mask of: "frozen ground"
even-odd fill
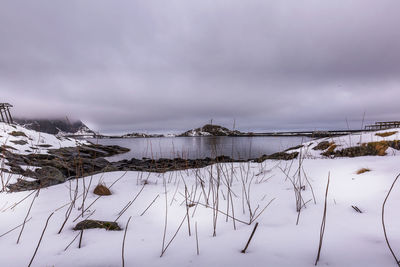
[[[330,143],[335,145],[335,150],[341,150],[346,148],[359,146],[362,144],[373,142],[400,140],[400,128],[384,130],[369,132],[365,132],[353,134],[345,136],[320,138],[322,139],[305,142],[303,148],[301,148],[303,156],[309,158],[325,158],[321,154],[322,150],[313,150],[320,142],[326,141]],[[393,156],[398,155],[399,151],[390,147],[386,150],[386,154]],[[288,151],[291,152],[300,151],[300,149],[295,149]],[[385,133],[391,134],[387,136],[380,136]]]
[[[385,197],[400,168],[398,155],[389,153],[385,156],[331,159],[308,157],[301,163],[301,175],[298,177],[299,161],[267,161],[260,163],[220,164],[197,170],[180,171],[161,174],[138,172],[121,172],[105,173],[40,190],[39,195],[35,199],[36,192],[0,193],[0,236],[1,266],[27,266],[33,255],[48,217],[53,212],[32,266],[122,266],[122,246],[126,221],[132,216],[126,235],[125,248],[125,266],[314,266],[318,248],[326,185],[330,172],[330,184],[327,201],[327,219],[319,266],[397,266],[385,244],[381,221],[381,208]],[[135,201],[117,221],[124,231],[107,231],[103,229],[92,229],[83,231],[82,248],[78,248],[79,236],[65,252],[65,249],[79,233],[72,229],[81,219],[83,191],[88,192],[84,207],[84,218],[113,221],[119,217],[118,213],[131,201]],[[400,217],[398,208],[400,203],[400,187],[396,185],[387,204],[385,220],[389,237],[394,250],[400,254]],[[93,189],[99,182],[111,187],[112,196],[99,197],[93,194]],[[294,184],[305,188],[300,192],[303,200],[298,226]],[[58,234],[77,187],[77,200],[71,214],[62,232]],[[165,246],[169,243],[183,220],[182,226],[161,258],[163,243],[166,209],[167,219]],[[245,254],[241,253],[257,221],[259,226]],[[24,222],[25,216],[28,220],[22,232],[19,244],[16,243],[22,227],[4,235],[3,234]],[[199,254],[197,256],[195,227],[197,223]],[[186,202],[188,206],[191,235],[189,237]],[[361,167],[372,170],[361,174],[355,174]],[[228,199],[233,200],[234,205],[229,201],[229,217],[226,218]],[[350,206],[357,206],[363,213],[358,213]],[[339,141],[346,142],[350,137],[341,137]],[[155,198],[154,204],[141,216]]]
[[[264,173],[252,179],[250,196],[253,212],[259,204],[258,214],[274,197],[275,201],[256,220],[259,226],[246,254],[239,253],[244,247],[254,225],[247,225],[237,221],[235,231],[231,219],[219,212],[217,219],[216,237],[213,237],[213,209],[199,205],[189,208],[192,236],[188,236],[188,228],[186,220],[175,239],[161,258],[165,211],[165,198],[163,180],[167,182],[168,220],[166,243],[170,240],[186,213],[184,181],[192,198],[195,190],[196,176],[194,171],[169,173],[162,175],[133,172],[124,173],[118,172],[94,176],[86,202],[86,207],[98,197],[92,193],[94,187],[101,179],[107,186],[124,175],[111,189],[113,196],[103,196],[85,212],[85,217],[93,212],[91,219],[108,220],[113,221],[128,202],[133,199],[143,186],[141,182],[148,178],[148,183],[133,204],[117,221],[124,228],[129,216],[133,216],[126,234],[125,257],[126,266],[261,266],[313,266],[317,252],[323,208],[324,192],[329,171],[331,176],[328,200],[326,229],[319,266],[396,266],[385,244],[380,218],[382,202],[395,177],[400,170],[397,157],[367,157],[351,159],[322,159],[304,160],[303,166],[315,193],[317,205],[313,203],[309,185],[302,194],[305,201],[311,200],[301,212],[299,223],[296,227],[297,214],[293,186],[275,163],[269,160],[263,164],[234,164],[233,195],[235,218],[249,222],[249,211],[246,204],[243,213],[242,200],[242,181],[248,173],[247,189],[254,174]],[[46,220],[50,213],[54,212],[32,266],[122,266],[121,249],[124,231],[114,232],[101,229],[86,230],[83,235],[82,248],[78,249],[78,239],[65,252],[64,250],[77,234],[71,229],[82,218],[72,222],[81,213],[78,208],[82,203],[82,197],[77,200],[76,207],[61,234],[57,233],[64,219],[68,206],[57,209],[70,202],[69,183],[42,189],[27,218],[33,217],[26,224],[19,244],[16,243],[21,227],[0,238],[3,266],[26,266],[32,257]],[[23,222],[35,193],[14,207],[15,203],[28,196],[30,192],[8,194],[2,192],[0,203],[0,235]],[[400,236],[398,206],[400,202],[400,192],[396,187],[389,199],[386,218],[389,236],[395,249],[400,251]],[[220,184],[219,210],[226,212],[227,186]],[[196,175],[206,181],[205,189],[208,194],[211,166],[199,171]],[[200,256],[196,252],[195,226],[197,222]],[[196,202],[199,196],[202,204],[206,201],[198,183]],[[83,180],[88,187],[90,177],[78,180],[80,193],[83,188]],[[357,170],[367,166],[371,171],[360,175],[354,174]],[[219,166],[228,174],[232,171],[230,163]],[[140,215],[158,194],[157,199],[144,215]],[[364,213],[358,213],[352,209],[352,205],[359,207]],[[213,165],[214,180],[217,176],[217,167]],[[292,173],[297,168],[297,162],[292,165]],[[288,162],[281,162],[283,170]],[[70,184],[75,189],[75,181]],[[213,199],[211,191],[209,200]],[[177,187],[178,191],[173,199]]]
[[[42,154],[47,153],[47,149],[56,149],[62,147],[69,147],[76,146],[80,142],[84,141],[77,141],[73,139],[52,135],[31,130],[25,128],[17,125],[9,125],[5,123],[0,122],[0,146],[8,146],[7,149],[11,152],[18,154],[26,154],[33,153]]]

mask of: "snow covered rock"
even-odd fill
[[[183,133],[178,136],[193,136],[191,137],[198,136],[238,136],[243,135],[245,134],[241,132],[236,130],[230,130],[227,128],[217,125],[215,125],[207,124],[202,127],[190,130]]]

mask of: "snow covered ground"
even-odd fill
[[[32,153],[43,154],[47,153],[48,149],[56,149],[62,147],[73,147],[78,144],[76,140],[59,136],[58,138],[54,135],[39,132],[32,130],[27,129],[23,127],[16,125],[11,125],[4,123],[0,122],[0,146],[6,146],[6,149],[16,154],[28,154]],[[82,143],[85,141],[78,141]]]
[[[373,142],[400,140],[400,128],[394,128],[396,129],[391,129],[369,132],[356,133],[351,135],[335,137],[328,137],[315,140],[304,143],[304,146],[305,147],[291,150],[289,152],[301,151],[304,157],[313,158],[325,158],[321,154],[321,150],[313,150],[319,143],[326,141],[330,143],[335,145],[335,150],[341,150],[346,148],[359,146],[362,144]],[[386,154],[394,156],[399,154],[399,151],[390,147],[386,149]],[[388,136],[384,136],[386,132]]]
[[[381,222],[381,208],[385,197],[400,168],[398,155],[390,153],[386,156],[329,159],[308,157],[302,162],[300,180],[298,175],[299,161],[266,161],[262,163],[242,163],[213,165],[199,170],[178,171],[162,174],[139,172],[121,172],[105,173],[40,190],[28,214],[35,192],[0,193],[0,246],[2,266],[27,266],[33,255],[48,217],[54,211],[31,266],[122,266],[122,246],[126,221],[132,216],[126,235],[124,254],[126,266],[313,266],[317,255],[327,179],[330,172],[330,184],[327,201],[327,219],[319,266],[341,267],[346,266],[396,266],[385,242]],[[72,229],[81,219],[82,192],[90,185],[84,207],[84,218],[113,221],[119,217],[118,213],[131,201],[135,199],[133,203],[117,221],[124,231],[107,231],[103,229],[92,229],[83,231],[82,248],[78,248],[79,236],[65,252],[65,249],[79,233]],[[385,216],[389,238],[395,251],[400,255],[400,217],[398,208],[400,203],[400,187],[396,185],[388,201]],[[301,194],[306,206],[301,209],[298,226],[295,195],[291,179],[297,185],[305,186]],[[62,232],[58,234],[76,186],[78,182],[78,198],[71,214]],[[112,196],[99,197],[93,194],[93,189],[99,182],[111,187]],[[166,211],[167,209],[166,247],[182,222],[180,230],[161,258]],[[241,253],[257,221],[259,226],[245,254]],[[29,220],[24,227],[19,244],[16,244],[22,226],[3,236],[8,231],[23,223],[26,216]],[[360,168],[369,168],[369,172],[355,174]],[[198,232],[199,256],[196,247],[196,224]],[[340,137],[336,142],[349,140],[354,137]],[[185,217],[187,210],[186,199],[188,203],[189,223]],[[357,206],[363,213],[356,212],[351,206]],[[155,198],[154,204],[141,216]],[[218,206],[219,213],[212,208]],[[248,225],[252,215],[254,221]],[[189,237],[188,224],[192,233]],[[208,198],[209,208],[205,206]],[[232,217],[236,219],[235,226]]]

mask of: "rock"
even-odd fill
[[[111,195],[111,191],[106,186],[102,184],[98,184],[95,188],[93,192],[95,194],[101,196],[106,196]]]
[[[324,150],[328,149],[331,145],[332,144],[328,141],[325,141],[318,143],[319,144],[312,149],[314,150]]]
[[[390,147],[397,150],[400,150],[400,140],[395,140],[393,141],[386,141],[374,142],[364,143],[359,146],[351,147],[340,150],[331,150],[329,149],[325,152],[321,154],[328,157],[349,157],[372,156],[382,156],[386,155],[386,150]]]
[[[46,180],[44,179],[54,180],[60,182],[60,183],[65,182],[66,178],[62,172],[58,169],[54,167],[50,166],[45,166],[41,168],[36,170],[35,172],[36,176],[39,180]]]
[[[25,133],[20,131],[14,131],[10,133],[9,134],[15,137],[27,137]]]
[[[304,147],[304,145],[299,145],[297,146],[291,147],[283,151],[284,152],[288,152],[289,151],[298,149]]]
[[[40,144],[36,146],[43,148],[47,148],[52,147],[52,145],[46,144]]]
[[[10,140],[12,141],[9,141],[17,145],[23,145],[28,144],[28,142],[24,140],[20,140],[14,141]]]
[[[122,230],[119,226],[117,222],[104,221],[94,220],[85,220],[80,222],[72,229],[76,231],[79,230],[91,229],[100,228],[113,231],[118,231]]]
[[[279,152],[269,155],[264,155],[254,160],[255,162],[260,163],[268,159],[277,160],[292,160],[298,157],[299,153],[300,152],[287,153],[283,152]]]
[[[217,125],[216,125],[207,124],[202,127],[190,130],[183,133],[177,136],[185,137],[194,136],[235,136],[246,135],[246,134],[236,130],[230,130],[227,128]]]

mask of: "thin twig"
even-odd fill
[[[0,238],[17,229],[28,222],[33,218],[31,216],[30,218],[19,225],[15,227],[1,235],[0,234]]]
[[[125,243],[126,235],[129,223],[132,217],[131,215],[128,220],[126,225],[123,239],[122,248],[122,266],[124,267],[125,265],[124,253]]]
[[[255,225],[255,226],[246,245],[245,248],[240,252],[242,253],[246,253],[246,251],[254,235],[259,223],[257,222]]]
[[[150,207],[152,206],[159,196],[160,195],[157,195],[147,208],[144,210],[140,216],[143,216]]]
[[[33,204],[35,200],[38,196],[40,191],[40,189],[38,189],[36,194],[34,196],[31,203],[26,215],[25,219],[24,217],[24,223],[23,221],[22,227],[17,240],[17,244],[19,244],[20,239],[22,235],[23,231],[24,230],[26,221],[29,215],[32,208]]]
[[[48,225],[48,223],[51,217],[52,217],[54,213],[55,212],[51,213],[47,219],[45,226],[43,230],[40,238],[34,253],[28,265],[28,267],[30,267],[38,250],[43,237],[45,232]]]
[[[315,262],[315,266],[317,265],[320,258],[321,248],[322,250],[322,245],[325,229],[326,222],[327,206],[327,199],[329,187],[330,179],[330,174],[329,172],[328,178],[325,195],[324,209],[322,221],[320,229],[320,239],[319,244],[317,257]]]
[[[400,176],[400,173],[395,179],[391,186],[391,187],[383,203],[382,208],[382,225],[386,242],[389,249],[398,266],[400,266],[400,263],[389,242],[386,230],[385,222],[384,218],[385,208],[386,203],[388,199],[395,184]]]
[[[195,224],[196,239],[197,254],[198,256],[199,254],[199,247],[198,234],[197,225],[197,221]]]
[[[83,235],[84,230],[83,227],[80,233],[80,238],[78,247],[80,250],[81,247]]]

